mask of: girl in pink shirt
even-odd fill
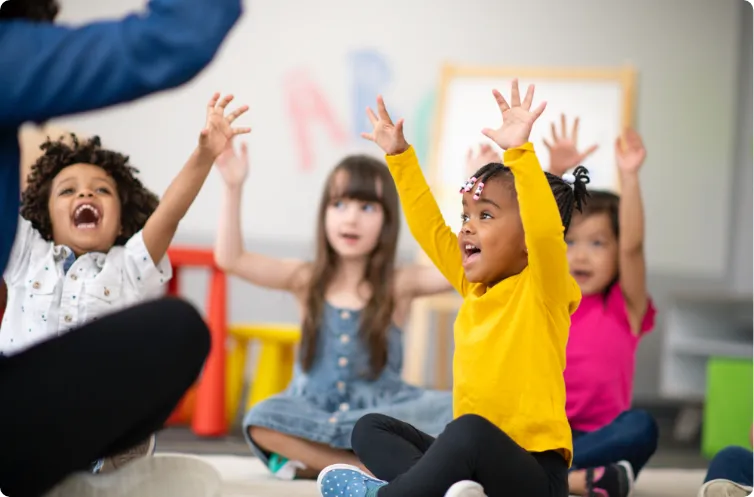
[[[574,457],[568,485],[572,494],[605,497],[626,497],[632,490],[634,476],[646,463],[657,448],[658,431],[654,420],[646,411],[630,410],[636,350],[642,336],[654,327],[655,309],[647,293],[644,251],[644,219],[638,172],[647,155],[640,136],[633,129],[628,131],[614,143],[620,180],[621,197],[609,192],[592,191],[583,213],[575,213],[566,239],[571,273],[579,285],[583,295],[580,306],[573,315],[566,355],[565,379],[567,396],[566,407],[574,438]],[[574,123],[571,137],[567,136],[565,117],[562,115],[562,131],[559,136],[553,123],[553,143],[545,142],[551,157],[550,173],[558,175],[579,164],[595,150],[594,145],[581,154],[577,148],[578,118]]]

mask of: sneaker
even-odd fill
[[[282,480],[295,480],[298,469],[306,469],[306,466],[302,463],[298,461],[292,461],[278,454],[272,453],[268,461],[268,468],[275,477]]]
[[[634,476],[632,467],[627,461],[620,461],[619,463],[606,466],[599,468],[588,469],[587,497],[629,497],[633,490]],[[593,474],[592,478],[589,477],[589,472]],[[589,483],[591,479],[591,485]]]
[[[754,490],[752,487],[745,486],[726,479],[717,479],[706,482],[701,488],[698,493],[698,497],[747,497],[751,495]]]
[[[317,485],[323,497],[376,497],[379,489],[387,484],[387,482],[371,477],[357,467],[344,464],[337,464],[326,467],[319,475],[317,481]]]
[[[158,455],[154,457],[140,458],[125,466],[105,474],[77,473],[70,476],[44,495],[44,497],[166,497],[170,496],[191,497],[222,497],[222,483],[220,475],[214,467],[194,456],[180,455]]]
[[[95,462],[92,468],[92,473],[98,474],[110,472],[127,464],[136,459],[153,455],[155,450],[156,440],[155,436],[151,435],[150,437],[139,444],[125,451]]]
[[[487,497],[482,486],[476,482],[468,480],[464,480],[456,483],[451,486],[446,493],[444,497]]]

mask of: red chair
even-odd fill
[[[189,391],[172,415],[167,424],[176,424],[190,420],[193,432],[201,436],[224,436],[227,432],[227,424],[225,414],[225,376],[227,321],[227,277],[215,264],[212,250],[186,247],[172,247],[167,251],[172,266],[173,276],[168,285],[168,295],[178,295],[179,291],[181,269],[187,267],[202,267],[210,270],[211,277],[206,306],[206,320],[211,333],[211,350],[197,385]]]

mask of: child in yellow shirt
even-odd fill
[[[567,473],[572,457],[571,431],[565,414],[565,391],[563,375],[570,317],[581,299],[578,286],[569,273],[564,237],[575,206],[580,209],[588,180],[584,167],[562,178],[543,172],[529,140],[532,125],[545,109],[545,102],[531,111],[534,87],[530,86],[522,102],[516,81],[512,82],[510,106],[499,92],[493,91],[503,117],[503,124],[498,130],[484,129],[483,133],[505,150],[504,162],[484,165],[462,188],[463,227],[457,236],[448,228],[422,174],[416,155],[402,134],[403,120],[392,123],[382,100],[378,98],[378,116],[367,110],[375,130],[364,137],[377,143],[386,154],[412,234],[437,267],[464,298],[455,323],[455,350],[453,366],[454,419],[436,440],[406,424],[384,415],[367,415],[357,423],[352,436],[353,449],[376,479],[352,466],[337,465],[324,469],[317,482],[324,497],[461,496],[484,496],[567,497]]]

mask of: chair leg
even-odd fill
[[[243,392],[243,388],[246,360],[248,341],[237,337],[231,337],[227,358],[226,395],[226,404],[228,425],[230,426],[234,422],[241,404],[241,399]]]
[[[282,391],[287,387],[291,380],[293,375],[294,361],[294,345],[283,345],[281,365],[280,364],[281,373],[279,377],[278,392]]]
[[[283,353],[281,344],[270,342],[262,342],[261,348],[253,381],[253,387],[247,400],[247,410],[257,403],[279,392],[278,386],[280,382],[281,368],[281,364],[283,360]]]

